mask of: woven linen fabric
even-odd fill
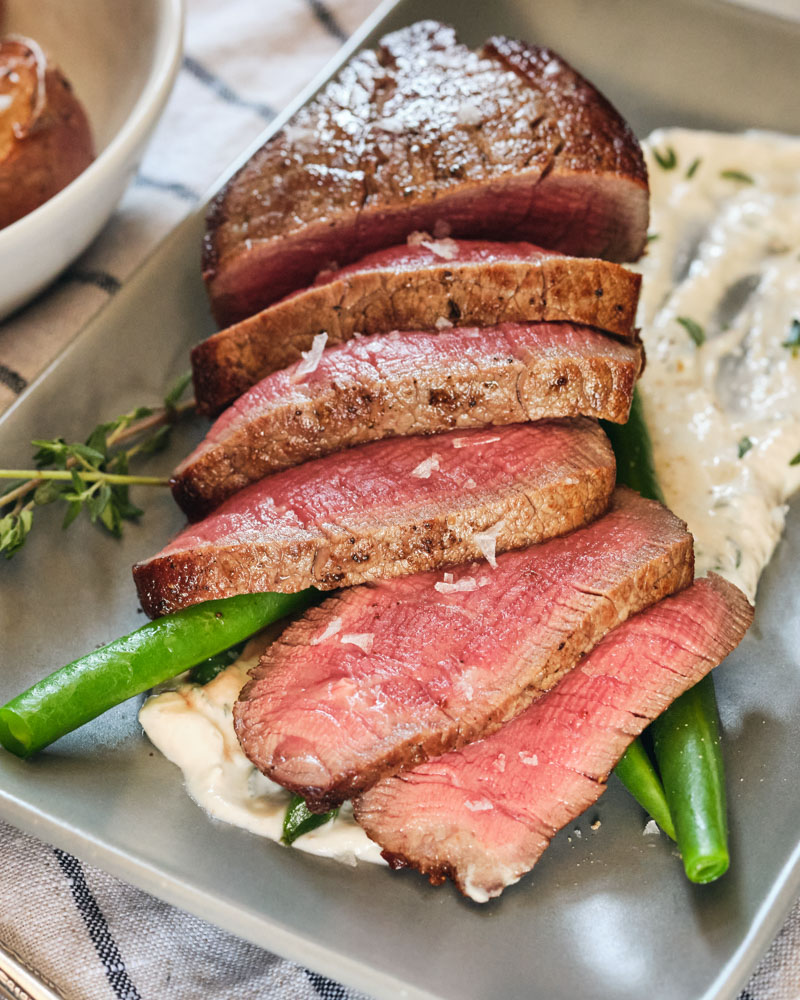
[[[111,222],[90,248],[37,300],[0,326],[0,411],[4,410],[117,290],[154,245],[200,201],[204,192],[226,166],[325,63],[358,24],[378,5],[374,0],[189,0],[185,56],[176,86],[138,174]],[[358,1000],[361,995],[239,939],[115,879],[72,856],[0,823],[0,939],[57,986],[68,1000],[232,1000],[270,997],[282,1000]],[[797,1000],[800,996],[800,907],[798,903],[739,1000]]]

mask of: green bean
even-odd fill
[[[315,591],[306,590],[296,594],[250,594],[202,603],[165,616],[72,662],[41,680],[0,708],[0,744],[17,756],[28,757],[114,706],[163,682],[229,647],[290,613],[307,607],[314,599]]]
[[[611,442],[615,455],[617,466],[617,482],[635,490],[644,497],[666,503],[656,475],[651,441],[645,419],[641,397],[638,390],[634,390],[632,403],[628,422],[622,425],[603,422],[603,427]]]
[[[651,726],[657,763],[663,783],[663,790],[673,822],[687,877],[694,882],[710,882],[727,870],[729,858],[727,831],[724,770],[719,737],[719,717],[712,679],[708,677],[678,698]],[[617,480],[647,497],[665,502],[656,475],[651,442],[644,415],[640,394],[635,389],[629,421],[624,425],[604,424],[617,459]],[[633,777],[627,786],[639,803],[648,808],[645,799],[652,789],[650,780],[640,783]]]
[[[654,750],[677,831],[677,838],[687,876],[693,883],[705,883],[715,880],[727,871],[729,864],[724,774],[721,757],[719,719],[712,676],[708,675],[695,686],[675,701],[666,712],[651,724]]]
[[[615,768],[615,773],[632,795],[672,840],[676,840],[676,833],[669,807],[662,784],[651,760],[641,741],[637,739],[630,746]]]
[[[312,813],[301,796],[295,795],[292,799],[285,814],[281,839],[285,844],[290,845],[299,837],[318,828],[334,818],[338,813],[338,808],[322,814]]]
[[[240,655],[247,641],[243,641],[194,665],[189,672],[188,681],[201,686],[208,684],[236,660]]]

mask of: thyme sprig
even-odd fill
[[[124,521],[135,521],[144,512],[129,499],[129,488],[134,485],[169,486],[168,478],[131,474],[129,468],[132,459],[154,454],[166,448],[173,427],[182,417],[194,410],[194,400],[180,402],[191,379],[185,374],[174,384],[159,407],[137,407],[110,421],[98,424],[84,442],[69,442],[62,438],[34,440],[34,469],[0,469],[0,478],[16,481],[0,498],[0,552],[8,559],[22,548],[33,527],[35,508],[56,503],[67,504],[62,526],[66,529],[85,509],[91,522],[100,526],[116,538],[121,536]]]

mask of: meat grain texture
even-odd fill
[[[411,330],[437,330],[451,326],[489,326],[507,322],[571,322],[595,326],[634,343],[637,337],[634,325],[641,277],[614,263],[594,259],[567,257],[524,243],[426,239],[420,235],[421,242],[376,252],[351,266],[321,274],[313,285],[210,337],[194,347],[191,359],[198,411],[213,415],[269,373],[287,367],[312,347],[314,337],[324,333],[329,347],[359,335]]]
[[[401,243],[413,230],[463,237],[528,241],[569,254],[621,261],[637,259],[645,245],[648,214],[647,175],[639,145],[626,123],[606,99],[553,51],[504,38],[491,38],[478,53],[458,43],[452,28],[426,20],[384,37],[376,50],[358,53],[324,91],[260,149],[221,192],[210,209],[204,253],[204,274],[215,316],[222,325],[241,320],[309,282],[330,263],[346,264],[378,249]]]
[[[608,775],[632,740],[679,695],[702,678],[739,644],[754,614],[741,590],[714,575],[638,614],[614,630],[551,691],[495,734],[376,784],[355,802],[355,815],[370,837],[380,844],[393,867],[415,867],[436,884],[451,876],[463,893],[480,903],[498,895],[533,867],[557,831],[579,815],[603,793]]]
[[[481,533],[492,530],[497,552],[520,547],[573,530],[604,513],[613,489],[616,463],[608,440],[595,422],[583,419],[514,425],[486,431],[453,432],[434,438],[411,437],[377,442],[277,473],[237,493],[206,519],[186,529],[158,555],[133,567],[140,603],[148,615],[156,616],[207,600],[245,593],[273,591],[292,593],[313,585],[324,590],[468,561],[481,556]]]
[[[246,755],[265,775],[304,797],[312,809],[322,811],[368,788],[378,780],[493,732],[557,683],[608,632],[630,616],[691,583],[693,574],[692,540],[684,524],[661,505],[619,488],[606,516],[568,536],[497,557],[494,570],[486,563],[459,566],[449,581],[432,572],[347,590],[305,613],[266,652],[234,707],[235,729]]]
[[[243,396],[216,421],[202,444],[177,467],[171,483],[175,500],[193,521],[206,515],[235,492],[269,474],[303,462],[375,440],[458,429],[487,427],[547,418],[584,416],[622,423],[628,418],[634,386],[642,365],[641,347],[616,341],[588,327],[554,324],[504,324],[499,327],[450,329],[437,333],[397,333],[360,338],[324,351],[314,372],[300,375],[300,364],[269,376]]]

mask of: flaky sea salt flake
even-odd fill
[[[467,809],[473,812],[493,810],[493,804],[487,799],[481,799],[477,800],[468,800],[464,802]]]
[[[350,644],[358,646],[366,655],[371,652],[374,642],[374,633],[345,633],[340,636],[340,642],[343,644]]]
[[[492,569],[496,569],[497,565],[496,556],[496,542],[499,534],[505,526],[505,521],[502,519],[487,530],[474,534],[473,539],[484,557],[488,562]]]
[[[487,437],[457,437],[452,439],[453,447],[457,449],[468,447],[473,447],[491,444],[501,440],[500,434]]]
[[[483,122],[484,116],[477,104],[471,101],[463,101],[459,107],[456,116],[457,124],[469,126],[475,126]]]
[[[438,471],[440,467],[439,462],[440,456],[438,453],[434,453],[422,461],[411,471],[410,475],[416,478],[423,479],[429,479],[433,471]]]
[[[423,231],[413,231],[407,236],[406,241],[407,245],[414,246],[424,245],[432,240],[433,238],[430,233]]]
[[[303,360],[297,366],[292,376],[292,381],[296,381],[313,372],[317,369],[328,338],[327,331],[314,336],[310,351],[305,352],[301,352]]]
[[[441,240],[421,241],[421,245],[437,256],[445,260],[454,260],[458,255],[458,245],[454,239],[447,238]]]
[[[342,624],[342,619],[338,617],[331,621],[322,633],[318,636],[310,640],[310,645],[316,645],[325,641],[335,635],[341,630]]]
[[[455,582],[438,582],[433,586],[437,592],[445,594],[460,592],[469,592],[477,589],[477,584],[474,578],[470,577],[464,577]]]

